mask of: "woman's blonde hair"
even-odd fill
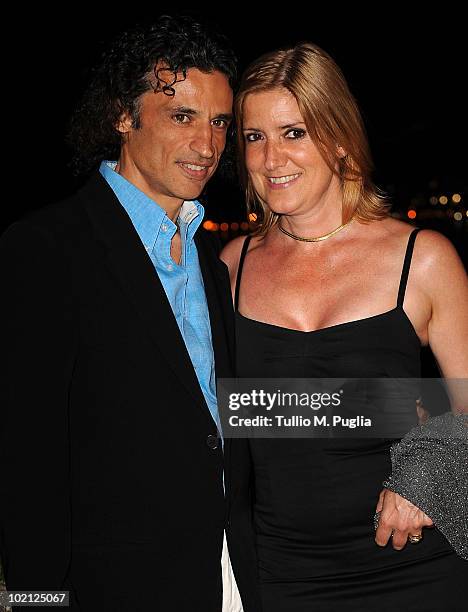
[[[387,216],[389,205],[384,196],[370,179],[373,166],[366,134],[360,112],[340,69],[331,57],[316,45],[306,42],[289,49],[273,51],[262,56],[251,64],[244,72],[235,102],[240,178],[245,188],[248,211],[257,215],[258,229],[257,234],[263,235],[278,220],[279,215],[271,211],[255,191],[249,177],[245,164],[245,143],[242,130],[243,106],[246,96],[252,93],[285,88],[295,97],[310,136],[321,151],[326,162],[334,173],[337,164],[342,184],[343,201],[342,224],[354,217],[365,222]],[[340,155],[340,147],[344,155]]]

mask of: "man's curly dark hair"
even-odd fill
[[[163,15],[150,25],[137,27],[120,35],[104,54],[99,64],[93,71],[91,80],[71,120],[67,141],[73,149],[72,169],[75,174],[86,173],[93,169],[104,159],[116,160],[119,156],[122,136],[116,127],[123,112],[127,112],[132,119],[134,129],[139,127],[139,99],[142,94],[150,90],[174,96],[173,85],[185,75],[187,69],[196,68],[206,73],[218,71],[227,76],[233,89],[237,78],[236,57],[225,37],[208,29],[188,16],[173,16]],[[158,69],[163,66],[175,75],[171,83],[162,79]]]

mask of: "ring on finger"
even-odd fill
[[[422,539],[423,538],[422,533],[418,533],[420,534],[409,534],[408,537],[408,541],[412,544],[418,544]]]

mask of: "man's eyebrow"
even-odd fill
[[[181,113],[189,115],[195,115],[199,112],[192,108],[184,106],[176,106],[174,107],[170,107],[168,110],[171,112]]]
[[[231,113],[219,113],[221,114],[217,114],[216,117],[218,119],[223,119],[227,121],[232,121],[233,117],[233,114]]]
[[[168,112],[173,113],[177,113],[184,114],[192,116],[198,115],[200,112],[195,109],[184,106],[177,106],[168,108]],[[215,115],[215,119],[221,119],[225,120],[229,122],[233,119],[233,113],[220,113]]]

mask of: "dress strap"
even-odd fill
[[[408,277],[410,268],[413,251],[416,237],[421,228],[416,228],[410,234],[407,247],[402,271],[399,288],[397,303],[398,307],[402,307],[404,300]]]
[[[250,242],[251,236],[247,236],[243,244],[240,256],[237,273],[235,289],[235,297],[234,304],[236,313],[238,309],[239,296],[240,284],[242,272],[244,261],[248,248]]]

